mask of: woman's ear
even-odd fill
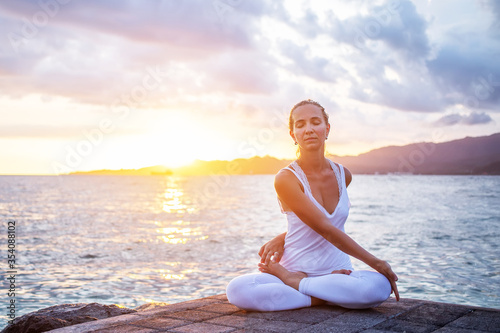
[[[329,123],[328,123],[326,127],[326,139],[327,139],[330,133],[330,129],[331,127]]]
[[[289,133],[290,135],[296,144],[297,141],[294,134],[292,130],[291,129]]]

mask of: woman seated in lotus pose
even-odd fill
[[[325,158],[325,142],[330,130],[328,115],[320,104],[311,100],[305,100],[295,105],[290,112],[289,122],[290,134],[299,148],[299,158],[287,167],[279,171],[275,178],[275,187],[282,210],[286,214],[288,225],[287,232],[266,243],[260,250],[261,262],[257,265],[262,273],[239,276],[231,281],[227,287],[228,301],[242,309],[257,311],[276,311],[293,309],[329,303],[347,308],[358,309],[374,307],[382,303],[394,292],[398,301],[399,295],[396,284],[397,277],[388,263],[375,257],[359,245],[344,232],[344,225],[348,215],[350,204],[346,189],[353,177],[346,168]],[[359,259],[377,271],[353,271],[349,255]]]

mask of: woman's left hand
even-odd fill
[[[390,282],[392,291],[395,295],[397,301],[399,301],[399,293],[397,288],[396,281],[398,281],[398,279],[397,275],[393,272],[391,267],[389,263],[385,261],[381,260],[373,267],[380,273],[384,275],[389,281]]]

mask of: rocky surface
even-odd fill
[[[285,332],[322,333],[326,332],[355,333],[359,332],[368,333],[412,332],[419,333],[465,333],[500,332],[500,310],[453,304],[431,302],[422,300],[404,299],[397,303],[392,297],[377,308],[363,310],[351,310],[333,306],[320,306],[287,311],[267,312],[249,312],[241,310],[228,302],[225,294],[169,305],[154,304],[144,305],[143,310],[129,314],[85,323],[53,330],[51,333],[111,332],[116,333],[195,332],[199,333],[234,332]]]
[[[76,321],[79,315],[81,320],[93,316],[91,321],[55,329],[51,333],[111,332],[115,333],[194,332],[286,332],[321,333],[328,332],[351,333],[415,332],[428,333],[467,333],[500,332],[500,309],[494,309],[410,299],[403,299],[398,303],[392,297],[377,308],[363,310],[351,310],[333,306],[320,306],[287,311],[267,312],[249,312],[241,310],[228,302],[225,294],[170,305],[163,303],[147,303],[134,310],[115,308],[131,312],[114,317],[96,320],[96,316],[103,315],[106,311],[100,312],[99,307],[114,308],[93,303],[88,309],[95,308],[98,313],[74,310],[78,307],[82,309],[91,304],[64,305],[71,308],[64,311],[60,318],[52,317],[52,323],[58,325],[62,321]],[[13,330],[7,332],[42,332],[34,330]],[[31,314],[44,313],[52,307]],[[36,321],[38,317],[33,317],[32,322]]]
[[[154,302],[150,303],[147,303],[142,305],[135,308],[136,311],[145,311],[152,310],[158,308],[162,308],[169,305],[169,303],[161,302]]]
[[[136,310],[121,307],[114,305],[104,305],[96,303],[80,303],[78,304],[66,304],[53,306],[29,313],[15,319],[13,323],[4,328],[1,333],[33,333],[44,332],[59,328],[116,316],[126,314],[134,313]]]

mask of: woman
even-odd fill
[[[264,311],[286,310],[322,304],[326,302],[348,308],[358,309],[374,307],[386,300],[393,290],[398,301],[399,295],[396,284],[397,277],[388,263],[375,257],[360,246],[344,232],[344,224],[347,218],[350,205],[346,189],[352,178],[351,174],[348,170],[324,157],[325,145],[330,129],[327,113],[320,104],[311,100],[305,100],[295,105],[291,110],[289,120],[290,134],[299,148],[299,158],[277,174],[275,178],[275,187],[282,210],[287,215],[288,231],[265,244],[260,250],[261,261],[259,265],[260,274],[250,274],[238,277],[232,280],[227,287],[227,297],[231,303],[245,310]],[[353,270],[349,255],[360,259],[378,272]]]

